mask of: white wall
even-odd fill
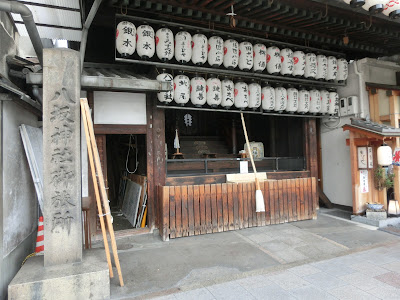
[[[350,124],[350,117],[342,117],[338,126],[334,129],[326,128],[322,123],[321,132],[323,190],[327,196],[333,203],[348,206],[352,206],[352,195],[351,176],[350,155],[349,148],[346,144],[346,139],[349,138],[349,131],[344,132],[342,126],[346,124]],[[349,69],[349,77],[347,81],[347,86],[338,88],[339,97],[358,96],[359,100],[360,114],[356,117],[364,117],[369,116],[369,104],[368,93],[365,87],[366,82],[395,85],[396,81],[395,72],[400,71],[400,67],[394,63],[376,60],[367,58],[350,64]],[[334,126],[336,122],[328,122],[327,125]],[[327,122],[325,118],[321,123]],[[357,73],[361,73],[360,77]]]

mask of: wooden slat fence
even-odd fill
[[[234,230],[259,226],[266,226],[272,224],[279,224],[316,218],[316,213],[318,197],[317,190],[317,183],[315,178],[296,178],[298,179],[270,180],[261,183],[264,197],[266,211],[262,213],[255,213],[255,183],[231,183],[175,186],[159,186],[158,193],[160,208],[160,234],[164,241],[170,238],[174,238]]]

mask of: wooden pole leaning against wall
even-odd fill
[[[94,156],[94,163],[97,176],[100,187],[101,195],[105,212],[105,214],[110,236],[112,249],[115,263],[119,277],[120,284],[121,288],[124,284],[120,265],[115,237],[113,227],[111,220],[111,213],[106,192],[103,173],[101,167],[100,159],[94,134],[93,124],[88,103],[86,97],[81,100],[81,105],[83,105],[83,110],[85,114],[86,118],[86,123],[88,127],[89,131],[89,136],[91,141],[91,145]]]

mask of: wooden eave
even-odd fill
[[[357,126],[347,124],[342,127],[344,132],[348,130],[359,134],[365,136],[364,138],[358,138],[354,139],[357,146],[358,145],[363,145],[376,143],[380,143],[384,140],[391,140],[397,137],[400,137],[400,133],[381,133],[371,130]],[[350,143],[349,139],[346,139],[346,145],[349,147]]]

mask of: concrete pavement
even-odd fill
[[[125,287],[119,287],[117,278],[111,279],[111,298],[116,299],[150,298],[171,299],[318,299],[324,297],[330,299],[400,299],[400,237],[378,230],[374,227],[355,223],[331,215],[332,211],[321,209],[317,220],[306,221],[200,236],[175,239],[163,243],[157,235],[145,235],[122,238],[117,240]],[[104,251],[100,241],[92,251]]]

